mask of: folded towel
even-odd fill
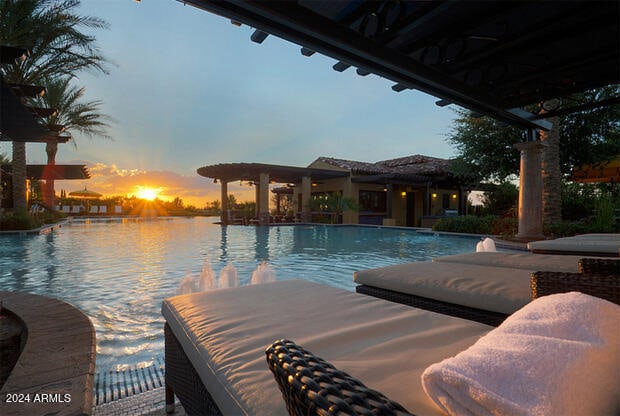
[[[502,324],[477,341],[473,346],[457,355],[430,366],[422,375],[422,383],[425,391],[441,409],[452,415],[620,415],[620,334],[618,330],[620,321],[620,306],[607,301],[577,292],[540,297],[512,315]]]

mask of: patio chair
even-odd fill
[[[162,311],[165,318],[166,390],[167,409],[172,409],[175,393],[188,414],[304,414],[306,408],[321,409],[323,405],[304,403],[343,395],[358,400],[354,405],[363,408],[373,408],[384,402],[389,407],[394,402],[417,414],[438,415],[442,413],[422,390],[421,374],[430,365],[463,351],[493,330],[491,326],[405,306],[306,281],[289,280],[261,285],[255,285],[175,297],[164,300]],[[277,386],[262,359],[266,347],[281,339],[292,339],[319,356],[328,357],[334,367],[382,393],[366,392],[363,383],[340,383],[319,395],[309,393],[302,397],[303,406],[299,412],[294,411],[297,405],[281,401]],[[578,289],[586,293],[602,294],[620,304],[620,280],[575,273],[546,282],[547,274],[534,275],[533,292],[535,296]],[[313,392],[312,381],[321,387],[326,382],[320,371],[299,369],[305,386],[291,382],[279,388]],[[299,392],[286,392],[284,396],[297,397]]]
[[[573,273],[580,272],[590,273],[619,274],[620,261],[609,258],[581,258],[577,256],[519,253],[480,253],[454,255],[438,258],[431,262],[412,262],[355,272],[356,292],[387,300],[484,323],[495,326],[501,324],[509,315],[531,301],[529,285],[531,273],[536,270],[544,270]]]
[[[569,255],[581,255],[607,257],[616,257],[620,256],[620,233],[600,233],[598,234],[586,234],[560,238],[552,240],[545,240],[532,242],[528,243],[528,249],[535,253]]]
[[[313,414],[380,414],[401,415],[410,414],[407,410],[381,393],[367,387],[359,380],[340,370],[335,366],[289,340],[277,340],[265,350],[268,365],[274,376],[285,402],[290,415],[301,416]],[[612,275],[585,274],[561,272],[534,272],[531,277],[531,287],[533,299],[552,294],[577,291],[602,298],[620,305],[620,279]],[[500,404],[500,399],[494,397]]]
[[[99,209],[100,208],[96,205],[92,205],[90,208],[90,209],[89,213],[92,214],[97,214]]]
[[[118,205],[115,205],[114,209],[114,213],[117,214],[121,214],[122,212],[122,206]]]
[[[103,205],[101,206],[99,206],[99,214],[106,214],[107,212],[107,206]]]
[[[591,258],[583,258],[578,261],[578,266],[579,272],[583,273],[592,274],[611,274],[620,275],[620,260],[611,259]]]

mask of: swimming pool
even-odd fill
[[[101,372],[137,364],[147,367],[163,356],[163,319],[160,312],[162,299],[176,294],[182,279],[189,273],[198,276],[206,259],[216,275],[229,263],[237,269],[240,284],[248,284],[253,271],[263,259],[274,269],[278,280],[300,278],[353,290],[352,273],[357,270],[410,261],[431,259],[436,256],[474,251],[478,239],[424,234],[404,229],[349,226],[279,226],[265,227],[221,226],[213,223],[215,218],[192,218],[87,220],[73,223],[44,235],[0,235],[0,290],[23,291],[55,297],[69,302],[82,310],[91,318],[97,333],[97,371]]]

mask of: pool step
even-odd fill
[[[162,359],[157,358],[152,366],[142,367],[134,366],[118,371],[96,372],[94,379],[94,404],[98,405],[114,401],[126,397],[165,386],[164,375],[164,363]]]

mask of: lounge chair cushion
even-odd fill
[[[570,237],[559,238],[554,240],[549,240],[537,241],[528,243],[528,249],[534,252],[557,253],[576,253],[587,254],[592,253],[600,255],[615,256],[620,256],[620,233],[614,234],[587,234]]]
[[[412,308],[340,289],[299,280],[289,280],[179,296],[164,300],[162,310],[164,317],[223,414],[248,415],[287,415],[285,403],[264,358],[264,351],[275,339],[290,338],[332,363],[340,369],[363,381],[368,387],[380,391],[416,414],[441,415],[441,411],[422,390],[421,374],[430,364],[454,355],[470,346],[492,328],[482,324]]]
[[[515,414],[532,415],[612,415],[620,411],[620,386],[618,379],[620,368],[620,338],[617,331],[620,320],[620,305],[577,292],[540,297],[511,316],[498,327],[480,339],[464,352],[429,367],[423,374],[423,385],[428,394],[451,415]]]
[[[536,254],[528,252],[518,253],[496,252],[474,252],[438,257],[433,259],[434,262],[449,262],[514,268],[530,270],[544,270],[564,272],[578,272],[578,261],[584,256],[540,254]]]
[[[367,285],[455,304],[496,312],[510,314],[519,309],[529,302],[531,297],[529,284],[531,274],[534,270],[443,262],[411,262],[396,265],[358,271],[354,273],[354,281],[359,284]]]

